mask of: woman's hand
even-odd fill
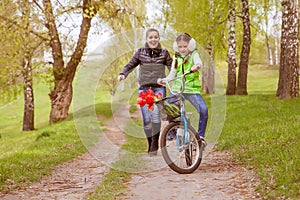
[[[162,85],[163,85],[163,79],[159,78],[157,80],[157,84]]]
[[[121,81],[125,79],[125,75],[122,74],[118,76],[118,81]]]

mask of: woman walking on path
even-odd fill
[[[156,83],[158,78],[165,78],[165,69],[166,67],[170,70],[172,62],[172,58],[167,50],[161,47],[160,40],[160,36],[158,30],[151,28],[146,31],[146,42],[145,47],[138,49],[135,53],[130,61],[124,67],[118,77],[119,81],[123,80],[139,65],[139,70],[138,85],[139,83],[138,94],[145,92],[151,88],[155,94],[161,93],[164,98],[166,94],[166,88]],[[155,105],[153,110],[148,110],[146,105],[141,108],[143,120],[143,128],[147,138],[148,144],[148,152],[151,157],[157,155],[159,135],[160,135],[161,123],[160,114],[158,109]]]

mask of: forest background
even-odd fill
[[[49,88],[49,114],[45,113],[44,117],[49,116],[48,121],[50,125],[69,119],[74,92],[74,81],[76,77],[76,72],[93,56],[104,56],[98,54],[99,45],[115,38],[116,35],[124,38],[133,36],[139,39],[140,31],[150,27],[160,29],[167,48],[172,52],[171,46],[167,42],[172,40],[177,33],[187,32],[196,40],[208,67],[202,73],[203,92],[212,95],[219,92],[216,78],[218,71],[226,73],[225,80],[223,86],[225,96],[248,95],[248,83],[248,72],[252,66],[256,70],[273,69],[278,70],[278,77],[277,84],[272,86],[275,90],[267,91],[268,95],[274,95],[279,102],[290,99],[299,99],[299,50],[298,13],[299,5],[297,0],[285,0],[279,1],[271,0],[257,1],[239,0],[217,1],[213,0],[191,1],[162,0],[152,1],[123,0],[117,1],[108,1],[86,0],[79,1],[49,0],[3,0],[0,5],[1,31],[0,44],[1,63],[0,74],[1,92],[0,97],[1,109],[5,109],[11,102],[24,100],[23,118],[20,124],[22,131],[13,136],[17,137],[26,131],[33,131],[37,128],[35,124],[36,119],[35,112],[34,84],[42,83]],[[104,59],[101,73],[106,74],[98,81],[113,97],[119,86],[116,78],[120,70],[127,62],[139,44],[130,39],[126,45],[132,45],[126,50],[122,51],[123,46],[100,46],[107,54],[114,55]],[[4,129],[0,134],[3,142],[8,135]],[[1,175],[2,182],[8,182],[7,178]],[[299,187],[299,178],[292,181]],[[294,134],[299,133],[299,127],[295,127]],[[260,88],[257,84],[257,94],[261,94]],[[295,115],[293,120],[299,120],[299,115]],[[295,109],[299,111],[299,104],[295,104]],[[134,83],[130,83],[131,87],[135,87]],[[267,80],[269,74],[265,74]]]

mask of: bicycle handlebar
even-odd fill
[[[178,79],[181,79],[182,82],[181,89],[178,93],[181,93],[179,94],[183,93],[183,92],[185,88],[185,76],[190,74],[195,72],[191,70],[187,72],[186,72],[183,74],[179,76],[169,80],[165,81],[164,80],[164,84],[163,82],[162,85],[166,85],[172,94],[177,94],[172,92],[174,91],[171,90],[171,87],[169,83]]]

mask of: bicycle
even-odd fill
[[[162,120],[169,121],[169,124],[162,130],[160,138],[160,145],[163,158],[169,167],[176,172],[182,174],[188,174],[193,172],[198,169],[201,163],[202,159],[202,153],[205,146],[199,136],[196,130],[191,125],[186,113],[185,108],[185,100],[183,94],[185,83],[185,76],[194,72],[190,71],[180,76],[165,82],[169,90],[172,95],[164,98],[156,102],[157,107],[160,111]],[[181,78],[182,85],[181,89],[178,93],[174,93],[171,89],[170,82],[174,81]],[[168,135],[170,134],[174,134],[174,139],[169,141]],[[176,99],[171,104],[167,101],[172,99]]]

